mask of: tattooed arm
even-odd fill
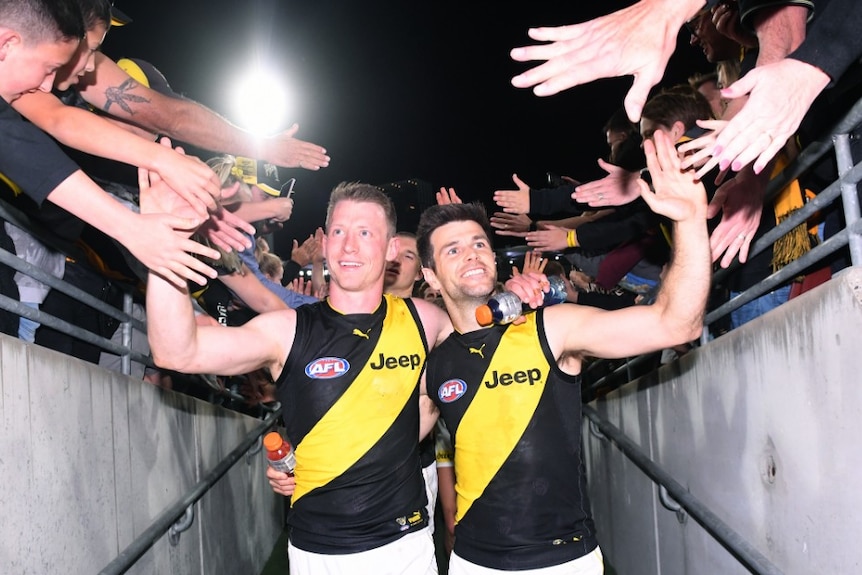
[[[329,158],[322,147],[293,138],[298,128],[294,126],[282,133],[268,138],[257,138],[252,134],[241,129],[206,107],[189,99],[166,96],[137,82],[104,54],[96,53],[95,70],[86,76],[78,89],[87,102],[106,113],[156,133],[209,150],[265,160],[281,166],[313,169],[328,166]]]
[[[34,92],[23,95],[12,104],[15,109],[42,130],[66,145],[88,153],[150,170],[159,173],[171,187],[191,204],[200,218],[206,218],[208,210],[216,210],[215,198],[220,197],[220,183],[214,172],[199,159],[177,153],[173,149],[135,135],[86,110],[64,104],[52,93]],[[123,105],[127,105],[120,96],[122,89],[112,95]]]

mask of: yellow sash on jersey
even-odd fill
[[[4,182],[12,191],[15,197],[19,196],[22,192],[21,188],[7,176],[0,171],[0,181]]]
[[[383,322],[382,333],[366,365],[351,365],[349,375],[361,369],[345,393],[314,426],[296,448],[296,489],[292,499],[293,503],[312,490],[325,485],[345,472],[373,447],[391,426],[408,401],[412,400],[426,356],[424,345],[416,323],[403,300],[386,296],[388,309]],[[391,367],[375,370],[370,365],[378,365],[381,352],[385,358],[396,358]],[[404,356],[410,357],[412,361],[397,361]]]
[[[549,370],[537,336],[535,314],[529,314],[526,322],[518,326],[510,326],[502,339],[471,403],[458,426],[456,434],[455,457],[457,505],[456,522],[461,519],[480,496],[512,452],[533,417],[546,384]],[[530,370],[539,370],[540,376],[538,381],[518,383],[514,381],[505,386],[500,383],[500,377],[505,374],[527,373]],[[491,389],[485,383],[494,384],[496,370],[498,383]]]

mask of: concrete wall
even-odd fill
[[[862,271],[855,269],[661,369],[656,376],[637,381],[592,404],[602,416],[614,423],[699,500],[787,574],[862,573],[862,450],[858,446],[862,433]],[[690,517],[681,524],[676,515],[660,506],[657,488],[611,444],[590,434],[585,428],[587,465],[599,538],[606,556],[620,575],[664,575],[731,574],[748,572]]]
[[[0,479],[0,574],[82,574],[99,572],[134,540],[161,512],[180,499],[197,481],[238,445],[259,421],[177,393],[167,392],[144,383],[6,336],[0,336]],[[248,461],[243,457],[195,507],[195,522],[174,548],[163,535],[129,572],[137,574],[260,573],[281,531],[283,516],[281,497],[273,494],[266,480],[264,455],[258,454]]]
[[[862,271],[856,269],[663,368],[655,375],[632,383],[593,404],[690,492],[788,574],[862,573],[862,518],[862,448],[862,374]],[[157,516],[239,443],[257,421],[178,394],[170,393],[38,347],[0,335],[0,574],[96,573],[117,556]],[[619,575],[706,575],[748,572],[690,517],[683,521],[659,505],[656,487],[612,445],[585,432],[585,453],[600,544]],[[163,536],[130,572],[136,574],[259,573],[281,531],[282,505],[266,484],[262,454],[237,464],[195,507],[195,523],[174,548]]]

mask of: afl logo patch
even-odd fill
[[[457,379],[451,379],[442,384],[438,391],[438,396],[441,401],[445,403],[451,403],[462,397],[466,392],[467,388],[466,384],[463,380]]]
[[[333,357],[324,357],[311,361],[305,368],[305,373],[309,378],[318,379],[330,379],[339,377],[348,372],[350,368],[349,362],[345,359]]]

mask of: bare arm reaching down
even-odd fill
[[[37,126],[67,146],[95,155],[147,169],[159,173],[166,182],[192,205],[201,218],[206,217],[207,211],[216,209],[216,200],[220,194],[220,185],[215,173],[199,159],[181,154],[172,149],[147,140],[124,129],[90,112],[64,104],[52,94],[41,92],[26,93],[13,103],[13,107]]]
[[[151,271],[148,278],[147,295],[148,323],[148,336],[154,359],[158,366],[188,373],[218,373],[224,375],[245,374],[260,368],[268,368],[274,379],[280,375],[284,359],[292,345],[295,328],[295,315],[292,310],[277,311],[261,314],[240,327],[198,326],[195,321],[188,289],[185,285],[173,285]],[[142,193],[141,210],[145,213],[165,211],[166,207],[157,203],[161,190],[166,184],[156,176],[140,169]],[[280,339],[271,337],[272,333],[284,334]]]
[[[674,221],[674,250],[672,262],[655,303],[648,306],[636,306],[614,311],[607,311],[583,306],[563,304],[546,309],[544,313],[548,341],[556,357],[569,356],[578,360],[585,355],[608,358],[624,357],[658,350],[695,339],[700,334],[711,274],[709,240],[706,227],[706,195],[702,184],[694,179],[694,172],[681,172],[679,156],[665,133],[656,132],[655,143],[645,141],[645,150],[655,192],[650,191],[646,183],[641,182],[642,195],[652,210]],[[518,289],[526,302],[538,303],[528,295],[541,288],[542,276],[531,275],[515,277],[506,284],[508,289]],[[515,286],[516,280],[524,282],[522,286]]]
[[[298,130],[298,124],[275,136],[260,138],[235,126],[208,108],[191,100],[165,96],[138,83],[105,55],[96,53],[95,70],[79,86],[81,94],[90,104],[106,113],[133,123],[155,133],[162,134],[205,149],[268,161],[276,165],[314,170],[328,166],[329,160],[324,147],[294,138]]]

